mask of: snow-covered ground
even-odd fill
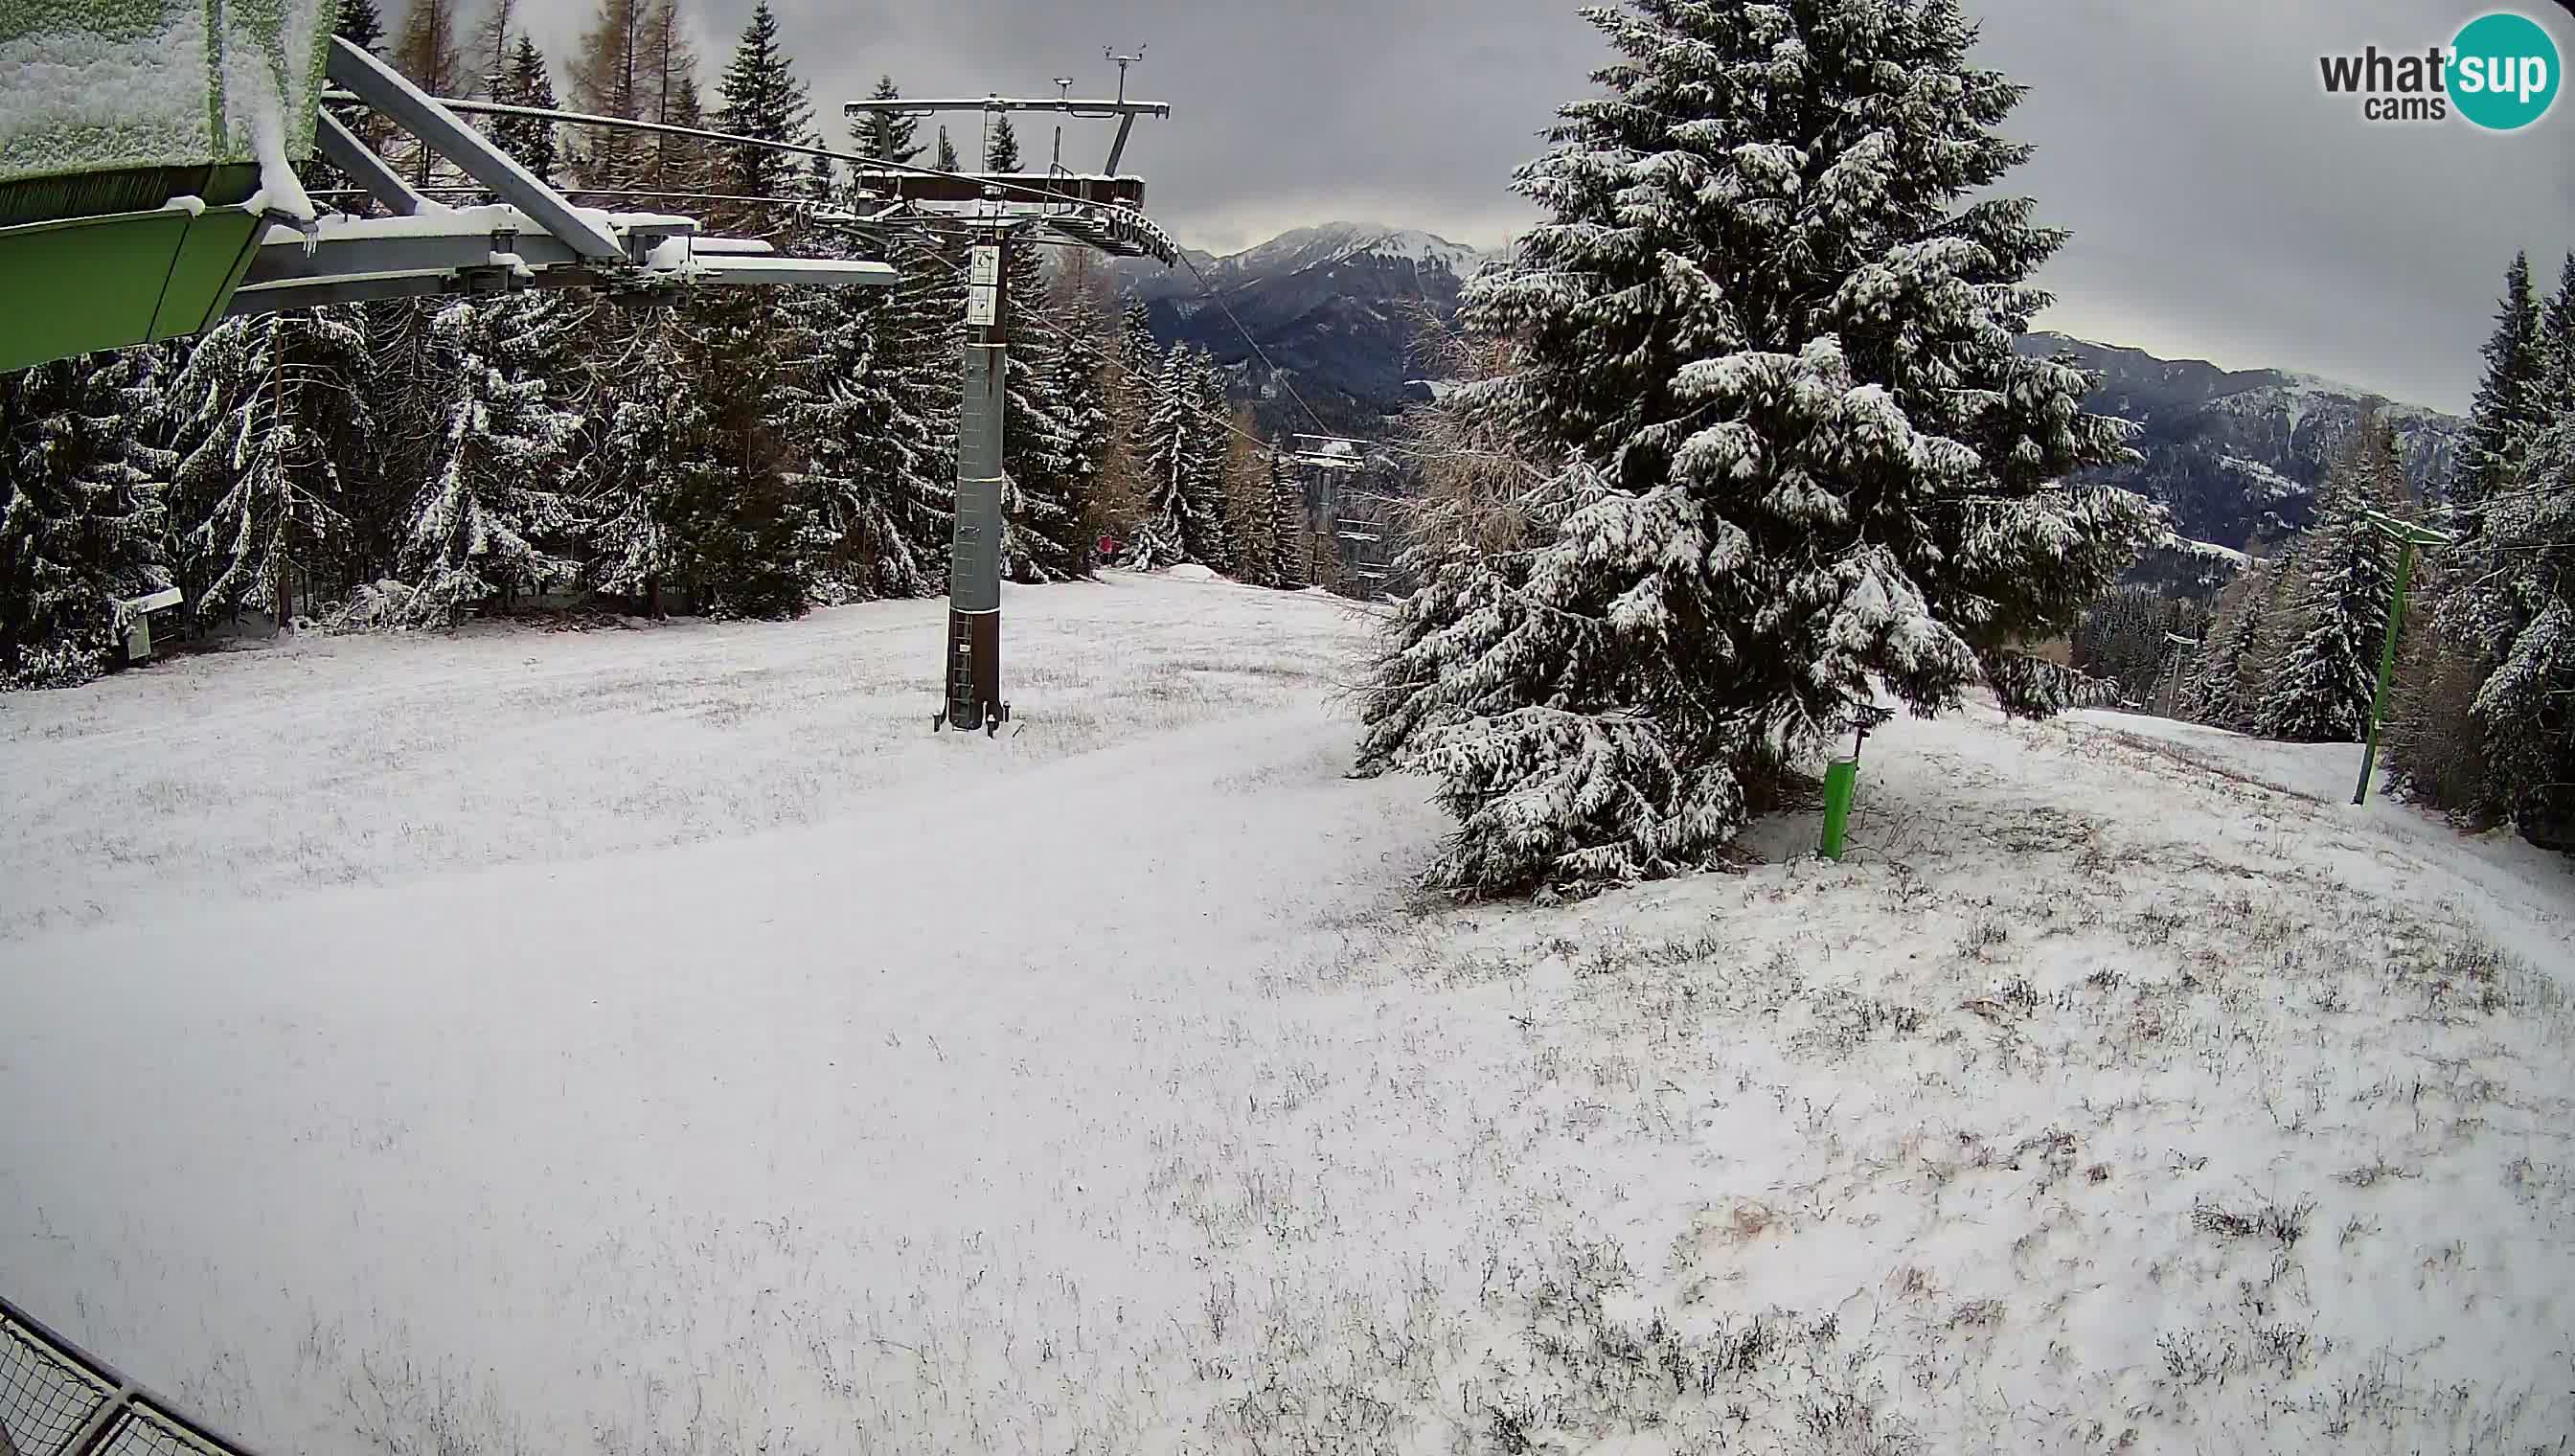
[[[845,608],[799,624],[323,642],[182,663],[0,706],[0,1289],[221,1425],[272,1452],[1545,1451],[2564,1450],[2575,1425],[2575,1018],[2564,986],[2575,901],[2563,864],[2508,840],[2463,841],[2399,805],[2347,806],[2353,750],[2289,748],[2115,715],[2013,727],[1981,711],[1872,737],[1849,862],[1807,859],[1812,813],[1761,826],[1762,864],[1553,907],[1445,907],[1409,888],[1442,825],[1413,780],[1354,781],[1332,689],[1353,672],[1365,620],[1331,599],[1127,576],[1010,596],[1005,665],[1026,730],[995,739],[929,733],[940,603]]]

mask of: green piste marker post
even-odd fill
[[[1837,861],[1843,857],[1846,827],[1855,792],[1857,763],[1854,758],[1833,759],[1828,765],[1824,781],[1825,805],[1820,847],[1823,857]]]
[[[2352,803],[2364,806],[2372,779],[2415,556],[2418,547],[2445,546],[2456,540],[2451,535],[2373,511],[2366,518],[2376,531],[2399,545],[2399,558],[2379,667],[2368,719],[2364,756]]]
[[[1834,759],[1828,764],[1824,781],[1824,818],[1820,838],[1819,851],[1823,857],[1836,861],[1843,857],[1848,821],[1855,797],[1859,752],[1870,732],[1870,728],[1864,725],[1856,729],[1853,752],[1849,757]]]

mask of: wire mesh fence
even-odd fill
[[[116,1395],[116,1386],[56,1353],[49,1340],[26,1327],[12,1310],[0,1314],[0,1456],[66,1456],[93,1418]]]
[[[0,1298],[0,1456],[252,1456],[236,1444],[199,1425],[9,1303]]]

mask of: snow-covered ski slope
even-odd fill
[[[1350,730],[1330,699],[1364,648],[1365,620],[1333,600],[1129,575],[1010,596],[1008,674],[1026,731],[994,740],[929,734],[940,603],[844,608],[801,623],[329,642],[175,663],[72,692],[0,700],[0,1290],[264,1451],[285,1452],[2105,1451],[2561,1451],[2575,1424],[2575,1014],[2565,990],[2575,897],[2561,864],[2509,841],[2463,841],[2398,805],[2347,806],[2352,750],[2285,748],[2131,719],[2010,727],[1983,710],[1871,738],[1851,862],[1803,860],[1811,813],[1762,826],[1766,863],[1554,907],[1444,907],[1407,887],[1442,825],[1416,780],[1346,780]]]

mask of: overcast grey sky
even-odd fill
[[[2502,269],[2515,249],[2530,248],[2548,277],[2575,240],[2575,95],[2525,133],[2494,135],[2467,126],[2364,124],[2355,100],[2322,95],[2316,56],[2365,46],[2419,53],[2496,4],[2448,0],[1964,0],[1985,29],[1980,58],[2031,88],[2010,130],[2040,149],[2014,183],[2075,238],[2042,279],[2060,298],[2046,324],[2087,337],[2229,365],[2299,368],[2453,410],[2469,398]],[[774,0],[788,45],[829,111],[890,72],[909,94],[1052,94],[1058,74],[1099,95],[1115,84],[1103,47],[1150,45],[1132,89],[1175,106],[1172,120],[1140,122],[1129,166],[1150,178],[1149,208],[1189,244],[1229,252],[1293,226],[1343,219],[1416,227],[1476,245],[1498,245],[1529,216],[1505,187],[1557,104],[1582,94],[1604,50],[1569,0]],[[692,0],[702,65],[712,82],[753,0]],[[593,0],[522,0],[539,40],[561,65],[587,22]],[[2546,24],[2575,60],[2575,21],[2550,2],[2522,0],[2517,8]],[[1107,144],[1099,123],[1073,123],[1068,159],[1095,167]],[[1023,138],[1043,158],[1052,130],[1038,122]]]

